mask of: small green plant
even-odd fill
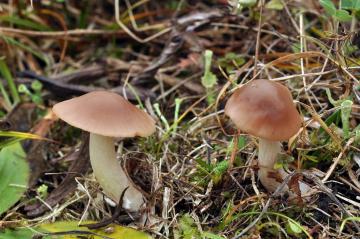
[[[169,128],[173,130],[172,131],[173,136],[175,136],[175,134],[176,134],[179,121],[179,114],[180,108],[182,101],[182,99],[178,98],[176,98],[175,101],[175,105],[174,118],[172,126]]]
[[[20,93],[27,95],[31,100],[31,101],[37,105],[41,105],[43,104],[43,100],[41,94],[42,87],[43,87],[41,82],[36,80],[32,82],[31,86],[31,90],[29,90],[27,86],[23,84],[20,84],[18,87],[19,94]]]
[[[41,199],[45,199],[47,197],[48,193],[48,186],[44,184],[41,185],[36,189],[37,193]]]
[[[198,230],[192,217],[188,214],[185,214],[180,218],[178,227],[179,229],[175,231],[175,233],[174,238],[178,239],[182,238],[183,239],[202,238],[201,237],[199,230]]]
[[[355,16],[356,12],[360,10],[360,1],[356,0],[342,0],[338,10],[332,0],[320,0],[320,5],[324,8],[326,13],[338,21],[343,22],[348,22],[352,20]],[[349,10],[351,14],[348,12]]]
[[[202,85],[206,88],[207,94],[207,100],[209,105],[215,102],[215,86],[217,83],[217,79],[216,75],[211,72],[211,67],[213,52],[210,50],[206,50],[204,54],[204,74],[202,78],[201,79]]]
[[[307,239],[308,238],[313,238],[306,229],[306,228],[301,225],[301,223],[284,214],[276,212],[265,212],[265,215],[273,217],[275,219],[258,225],[258,229],[261,229],[265,223],[265,225],[271,223],[274,227],[274,222],[281,221],[285,224],[285,228],[287,233],[292,235],[296,237],[290,237],[293,238],[304,238],[305,235]],[[246,216],[250,216],[257,215],[261,213],[260,211],[251,211],[249,212],[241,212],[235,215],[234,215],[233,219],[240,218]],[[281,223],[275,223],[279,226],[275,226],[279,229],[281,228]]]
[[[298,236],[299,237],[302,232],[302,228],[298,222],[295,222],[291,220],[288,220],[286,227],[286,229],[287,233],[288,233],[294,236]]]
[[[283,2],[280,0],[273,0],[269,1],[268,4],[267,2],[265,6],[267,9],[278,10],[282,10],[284,7]]]
[[[274,166],[275,169],[287,168],[287,167],[290,163],[294,161],[294,157],[290,156],[292,155],[285,154],[279,153],[281,154],[278,154],[276,162]]]
[[[360,125],[359,125],[353,130],[354,134],[354,142],[356,145],[360,145]]]
[[[225,238],[221,236],[208,231],[204,231],[200,230],[199,229],[196,224],[194,219],[192,218],[190,214],[187,213],[182,216],[179,221],[178,229],[174,231],[174,238],[177,239],[223,239]]]
[[[227,73],[229,73],[237,68],[238,68],[245,63],[245,61],[244,57],[238,54],[236,54],[232,52],[231,52],[229,53],[228,53],[223,57],[218,60],[218,63],[221,67],[226,69]]]
[[[202,185],[206,185],[208,184],[208,180],[204,180],[204,177],[209,176],[209,180],[210,178],[216,186],[221,180],[223,175],[227,170],[229,166],[229,161],[222,161],[215,163],[209,164],[203,160],[199,159],[195,161],[197,162],[198,173],[197,177],[194,177],[194,180],[198,183]]]
[[[342,125],[343,135],[344,139],[348,139],[351,135],[352,134],[356,133],[355,132],[351,133],[350,131],[349,124],[353,102],[349,99],[335,100],[332,98],[331,93],[329,89],[326,89],[326,93],[329,100],[331,104],[335,106],[340,107],[340,112]]]
[[[340,229],[340,233],[343,231],[345,226],[348,221],[352,222],[356,221],[354,222],[360,222],[360,217],[348,217],[346,218],[345,218],[341,224]]]
[[[162,113],[160,109],[159,103],[154,103],[153,106],[155,110],[156,114],[157,114],[161,121],[164,125],[167,132],[170,130],[170,126],[168,120],[166,118]]]
[[[229,0],[228,2],[229,4],[232,8],[234,13],[239,13],[246,7],[251,7],[257,4],[257,0]]]

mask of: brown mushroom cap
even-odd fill
[[[287,140],[297,132],[301,126],[301,118],[293,103],[290,91],[284,86],[279,83],[267,80],[254,80],[243,86],[235,91],[226,104],[225,109],[225,114],[231,118],[231,119],[239,129],[255,136],[270,140],[277,141]]]
[[[53,108],[53,112],[60,118],[69,124],[89,132],[105,136],[114,137],[131,137],[140,136],[145,137],[151,134],[155,131],[155,122],[148,114],[142,111],[119,95],[118,94],[106,91],[95,91],[78,97],[58,103]]]

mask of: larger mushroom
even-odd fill
[[[54,105],[53,112],[60,118],[71,125],[86,131],[90,132],[89,152],[92,168],[95,176],[100,185],[103,189],[105,194],[113,200],[118,202],[123,191],[128,187],[123,199],[123,208],[132,211],[138,211],[144,202],[143,194],[136,188],[133,185],[116,159],[114,143],[114,138],[119,137],[131,137],[140,136],[145,137],[151,135],[155,130],[155,122],[148,114],[140,110],[122,97],[115,93],[104,91],[95,91]]]
[[[236,90],[227,102],[225,108],[225,114],[231,118],[237,128],[259,138],[259,144],[258,161],[259,167],[258,176],[263,186],[270,192],[274,192],[282,181],[288,174],[284,169],[274,169],[278,155],[281,151],[281,141],[287,140],[298,132],[301,126],[301,118],[293,103],[292,97],[290,91],[284,86],[279,83],[267,80],[254,80]],[[302,195],[309,191],[309,186],[300,181],[300,190]],[[283,190],[289,191],[286,185]]]

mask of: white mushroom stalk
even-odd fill
[[[274,175],[277,173],[282,176],[281,174],[285,173],[284,170],[277,170],[279,171],[274,170],[274,166],[278,155],[281,151],[281,146],[280,142],[276,141],[272,141],[260,138],[259,141],[258,164],[259,168],[258,175],[259,179],[262,184],[268,191],[273,192],[277,189],[278,186],[281,182],[276,181],[276,179],[272,177],[269,177],[270,174]]]
[[[278,156],[281,152],[281,143],[278,141],[272,141],[260,138],[259,141],[259,150],[258,157],[259,167],[258,176],[260,181],[265,188],[270,192],[274,192],[288,175],[288,173],[283,169],[274,169]],[[299,188],[303,197],[309,192],[310,188],[308,185],[300,181],[299,182]],[[287,185],[280,191],[285,192],[290,191]],[[291,196],[295,196],[292,191],[290,193]],[[280,180],[276,180],[277,175]]]
[[[114,144],[114,138],[91,133],[90,136],[89,148],[91,165],[95,176],[100,185],[103,189],[105,194],[117,203],[120,199],[122,192],[128,187],[126,192],[123,197],[123,203],[122,207],[130,211],[138,211],[144,203],[144,199],[141,192],[133,186],[122,168],[116,158],[116,154]]]

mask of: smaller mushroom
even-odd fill
[[[284,86],[279,83],[267,80],[254,80],[236,90],[227,102],[225,108],[225,114],[231,118],[237,128],[259,138],[259,148],[258,159],[259,169],[258,174],[261,184],[270,192],[274,192],[283,180],[288,174],[284,169],[274,169],[278,154],[281,152],[281,145],[280,141],[285,141],[297,133],[301,126],[301,118],[294,105],[290,91]],[[300,189],[302,196],[311,189],[307,184],[300,182]],[[287,185],[282,191],[289,191]]]
[[[151,135],[155,130],[155,122],[148,114],[140,110],[122,97],[115,93],[104,91],[95,91],[54,105],[53,112],[60,118],[69,124],[80,129],[90,132],[89,149],[90,159],[93,171],[95,176],[106,195],[116,202],[119,202],[122,192],[128,187],[123,199],[123,208],[132,211],[138,211],[144,202],[144,198],[142,194],[132,183],[123,170],[116,158],[114,143],[114,138],[119,137],[131,137],[140,136],[145,137]]]

